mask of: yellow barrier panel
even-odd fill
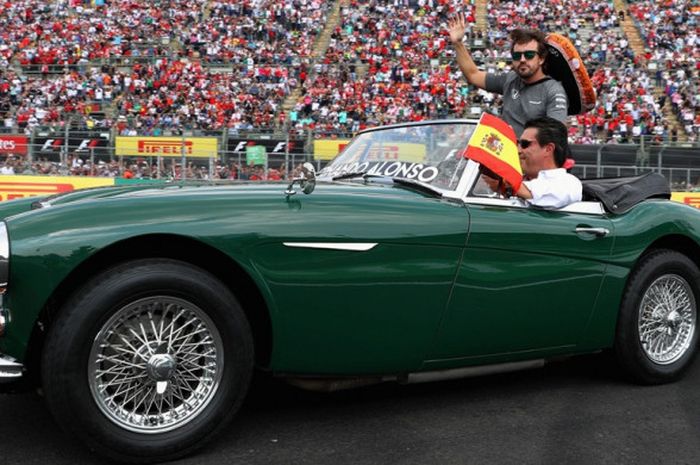
[[[80,177],[58,176],[59,177],[39,176],[0,175],[0,199],[1,201],[27,197],[51,195],[83,188],[114,185],[114,178]]]
[[[317,160],[332,160],[350,141],[350,139],[323,139],[314,141],[314,158]]]
[[[183,146],[185,157],[205,158],[216,157],[218,153],[218,139],[213,137],[150,137],[128,136],[117,136],[115,143],[115,152],[117,156],[156,157],[156,156],[169,157],[181,157],[183,154]]]
[[[693,192],[672,192],[671,200],[687,204],[696,208],[700,208],[700,192],[697,193]]]

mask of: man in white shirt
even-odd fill
[[[566,125],[555,119],[550,117],[542,117],[527,121],[518,143],[518,149],[524,180],[515,195],[523,199],[531,205],[552,209],[557,209],[581,200],[582,196],[582,185],[579,179],[569,173],[562,167],[569,153]],[[497,189],[499,181],[482,174],[486,183],[493,189]]]

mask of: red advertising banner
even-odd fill
[[[27,155],[28,151],[28,136],[12,135],[8,135],[0,134],[0,154],[4,155],[8,154],[19,155]]]

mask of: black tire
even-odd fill
[[[659,384],[674,381],[688,368],[696,353],[698,336],[697,325],[697,304],[700,297],[700,271],[695,263],[683,254],[670,250],[661,249],[650,253],[643,257],[630,275],[623,297],[618,318],[614,351],[620,366],[634,381],[643,384]],[[676,296],[671,299],[658,298]]]
[[[149,259],[126,262],[102,273],[76,292],[61,309],[48,334],[42,358],[42,384],[49,409],[64,429],[80,438],[96,452],[121,462],[147,463],[176,459],[201,447],[230,421],[241,405],[249,387],[253,366],[253,342],[249,325],[243,312],[232,293],[208,272],[182,262],[164,259]]]

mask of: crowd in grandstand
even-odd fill
[[[656,81],[663,89],[690,140],[700,140],[700,5],[688,0],[666,1],[635,1],[630,4],[630,11],[645,39],[648,49],[646,58],[658,64]]]
[[[334,2],[311,0],[118,1],[102,0],[19,0],[0,4],[0,112],[5,130],[29,133],[38,126],[70,124],[89,127],[116,127],[116,134],[165,135],[188,129],[218,130],[222,129],[281,128],[348,133],[373,125],[431,118],[467,117],[498,108],[500,97],[469,87],[456,66],[444,23],[458,10],[466,13],[469,23],[467,35],[475,57],[486,69],[502,69],[509,66],[508,32],[517,27],[530,27],[566,35],[576,44],[588,68],[599,96],[592,112],[569,119],[571,141],[577,143],[634,142],[645,136],[662,142],[681,136],[664,115],[664,106],[672,106],[681,124],[680,132],[690,141],[700,140],[700,68],[699,7],[690,0],[628,1],[629,11],[616,10],[612,1],[574,0],[489,1],[485,33],[477,29],[474,3],[461,0],[341,0],[338,16],[320,56],[314,56],[317,40],[329,21]],[[635,21],[647,47],[642,57],[634,53],[621,26],[627,15]],[[90,167],[90,172],[110,173],[107,167]]]
[[[0,77],[0,105],[7,107],[4,113],[4,127],[30,131],[34,126],[58,123],[72,118],[86,125],[110,126],[117,122],[115,115],[123,116],[119,130],[153,134],[184,128],[218,129],[223,127],[242,128],[275,125],[282,101],[296,85],[308,62],[315,39],[325,23],[328,3],[320,0],[261,0],[194,2],[179,0],[156,2],[143,0],[124,2],[104,2],[98,5],[76,0],[51,2],[23,0],[0,6],[0,51],[5,71]],[[211,64],[227,64],[234,72],[223,73]]]

